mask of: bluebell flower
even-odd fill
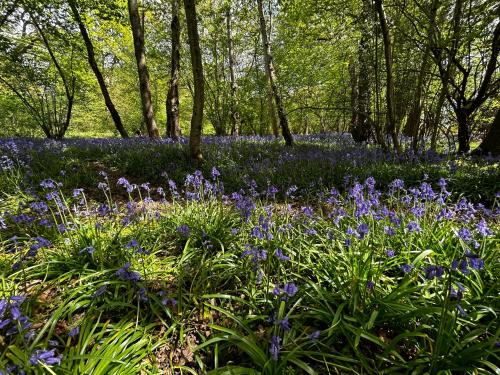
[[[420,232],[421,230],[420,226],[417,222],[411,221],[407,224],[407,228],[409,232]]]
[[[312,235],[313,236],[318,234],[316,230],[313,228],[307,228],[304,230],[304,234],[308,235]]]
[[[470,270],[468,268],[468,264],[467,260],[464,259],[460,261],[458,266],[459,266],[460,271],[465,275],[469,275],[470,274]]]
[[[56,183],[52,180],[50,179],[46,179],[42,181],[41,180],[40,185],[41,187],[47,189],[56,189],[57,187]]]
[[[138,293],[140,301],[145,302],[149,301],[148,300],[148,296],[146,288],[142,287],[138,290]]]
[[[290,257],[286,256],[283,254],[283,250],[281,248],[277,248],[275,251],[275,255],[279,260],[284,261],[289,261],[290,259]]]
[[[75,327],[74,327],[70,330],[68,334],[70,338],[71,337],[75,337],[79,335],[80,331],[79,327],[77,326]]]
[[[93,295],[93,298],[96,298],[102,296],[107,290],[107,285],[103,285],[96,290]]]
[[[138,247],[139,246],[138,242],[135,238],[131,240],[124,246],[129,249]]]
[[[293,194],[298,190],[297,186],[295,185],[293,185],[289,187],[285,193],[286,197],[294,198]]]
[[[211,171],[211,175],[213,180],[216,180],[221,175],[219,171],[216,167],[213,167]]]
[[[74,189],[72,193],[72,196],[75,198],[79,196],[84,193],[83,192],[84,190],[80,188],[76,189]]]
[[[400,179],[396,179],[390,183],[389,186],[392,190],[400,190],[404,188],[404,181]]]
[[[443,275],[444,271],[443,267],[442,266],[430,265],[425,269],[425,275],[426,279],[431,280],[432,280],[435,278],[439,278]]]
[[[404,273],[409,273],[414,268],[413,264],[404,264],[401,266],[401,270],[402,269]]]
[[[128,261],[125,265],[116,272],[117,277],[122,280],[136,282],[141,280],[141,276],[138,272],[130,270],[131,265]]]
[[[188,237],[190,234],[190,228],[187,224],[183,224],[178,227],[177,228],[176,230],[185,237]]]
[[[387,249],[386,252],[387,257],[391,258],[395,256],[395,251],[391,249]]]
[[[389,226],[384,226],[384,231],[386,235],[390,236],[394,236],[396,233],[395,229],[393,227]]]
[[[88,246],[84,248],[79,251],[79,253],[86,253],[91,255],[92,254],[95,252],[95,248],[92,246]]]
[[[368,234],[369,230],[369,228],[367,224],[366,223],[362,223],[358,226],[357,230],[358,234],[358,238],[362,239]]]
[[[473,239],[472,235],[469,229],[465,228],[461,228],[458,232],[458,236],[465,242],[471,242]]]
[[[488,228],[486,221],[483,219],[481,219],[478,223],[476,227],[476,228],[478,232],[481,236],[486,237],[492,235],[492,231]]]
[[[274,335],[271,337],[269,350],[271,354],[273,360],[276,361],[278,360],[278,356],[281,349],[281,338],[277,336]]]
[[[320,332],[321,331],[317,330],[313,332],[308,336],[309,339],[313,341],[317,340],[320,336]]]
[[[50,366],[55,365],[60,365],[62,359],[62,355],[56,355],[55,350],[56,349],[52,349],[50,350],[36,350],[31,356],[29,360],[30,364],[34,365],[38,365],[38,361]]]
[[[298,287],[293,283],[286,283],[283,288],[283,292],[289,296],[289,297],[293,297],[298,291]]]

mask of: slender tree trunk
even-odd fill
[[[431,150],[436,150],[438,133],[439,131],[439,125],[441,121],[442,111],[443,106],[446,99],[446,89],[442,85],[440,92],[437,103],[436,108],[434,111],[433,119],[431,123],[432,132],[431,139]]]
[[[60,139],[64,137],[65,133],[69,126],[71,120],[75,91],[76,78],[72,73],[71,84],[69,83],[66,75],[59,63],[51,47],[48,39],[42,29],[33,16],[31,18],[33,24],[39,33],[53,63],[63,83],[67,102],[66,105],[66,114],[64,123],[61,123],[60,118],[55,114],[56,126],[52,127],[51,131],[52,137]],[[56,112],[56,104],[52,107]]]
[[[179,114],[179,91],[180,69],[180,31],[179,8],[179,0],[172,0],[171,43],[171,72],[170,83],[166,101],[167,121],[166,125],[167,131],[167,136],[177,140],[181,134]]]
[[[287,118],[281,98],[276,83],[276,78],[271,51],[270,44],[268,38],[266,24],[263,11],[263,0],[257,0],[259,16],[261,36],[262,38],[264,58],[266,72],[271,89],[275,102],[282,132],[286,145],[290,146],[293,145],[293,137],[290,131]]]
[[[500,108],[497,112],[492,124],[479,147],[476,148],[473,152],[473,154],[481,154],[486,155],[491,153],[492,155],[496,156],[500,155]]]
[[[191,158],[196,162],[202,162],[201,143],[201,137],[203,117],[204,101],[204,81],[202,60],[199,42],[199,38],[196,15],[195,0],[184,0],[184,5],[186,16],[186,20],[193,74],[194,83],[193,106],[193,112],[191,120],[191,126],[189,144]]]
[[[417,81],[416,86],[412,108],[411,108],[406,125],[405,130],[405,134],[412,137],[412,149],[417,152],[418,142],[418,137],[420,124],[420,120],[422,111],[422,104],[423,94],[425,83],[425,79],[429,62],[430,48],[427,46],[424,51]]]
[[[470,117],[468,112],[463,110],[456,110],[455,113],[457,118],[458,128],[458,141],[459,147],[458,152],[462,154],[466,153],[470,151],[470,136],[469,121],[469,117]]]
[[[391,36],[386,17],[384,8],[381,0],[375,0],[375,5],[379,18],[382,34],[384,45],[384,50],[386,70],[386,91],[387,113],[387,129],[392,139],[394,147],[397,153],[401,153],[401,149],[399,143],[396,130],[397,129],[395,115],[394,86],[394,81],[392,68],[393,64],[392,45]]]
[[[272,132],[275,138],[279,138],[279,132],[278,119],[277,119],[275,107],[273,99],[273,95],[270,89],[267,95],[268,108],[270,120],[271,122]]]
[[[128,8],[130,21],[134,43],[134,48],[140,84],[140,91],[144,121],[146,125],[148,133],[151,138],[159,138],[159,131],[155,121],[153,108],[149,74],[146,63],[144,36],[144,31],[139,14],[137,0],[128,0]]]
[[[229,3],[226,9],[226,24],[227,28],[228,50],[228,58],[231,90],[230,107],[231,135],[239,135],[240,131],[240,121],[238,109],[237,92],[237,87],[234,70],[233,42],[232,36],[231,17],[231,8]]]
[[[70,0],[69,4],[75,19],[78,24],[80,31],[86,47],[88,60],[90,66],[97,80],[107,108],[114,122],[116,128],[123,138],[128,138],[128,134],[123,125],[119,114],[112,101],[103,76],[98,66],[95,56],[94,48],[87,30],[82,20],[74,0]]]

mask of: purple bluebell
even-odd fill
[[[273,360],[276,361],[278,360],[279,353],[281,349],[281,338],[278,336],[273,335],[272,337],[271,337],[269,350]]]
[[[38,365],[38,361],[50,366],[55,365],[60,365],[62,359],[62,355],[56,355],[55,349],[50,349],[52,350],[37,350],[31,355],[29,360],[30,364],[34,365]]]
[[[492,235],[493,233],[488,227],[488,226],[485,220],[483,219],[481,219],[478,223],[476,227],[477,231],[481,236],[486,237]]]
[[[189,237],[191,231],[190,227],[186,224],[182,224],[176,228],[176,231],[185,237]]]
[[[410,273],[413,268],[414,268],[413,264],[404,264],[401,266],[401,270],[402,269],[404,273]]]
[[[284,261],[289,261],[290,259],[291,258],[283,254],[283,250],[281,248],[277,248],[275,251],[275,255],[279,260]]]
[[[141,276],[138,272],[130,270],[131,265],[128,261],[125,265],[116,272],[117,277],[122,280],[136,282],[141,280]]]
[[[91,255],[95,252],[95,248],[92,246],[88,246],[84,248],[79,251],[79,253],[86,253]]]
[[[366,223],[360,223],[357,229],[359,239],[363,239],[369,232],[369,228],[367,224]]]
[[[287,296],[292,297],[297,293],[299,289],[298,288],[294,283],[286,283],[283,287],[283,291]]]
[[[413,221],[410,221],[407,225],[407,227],[406,227],[409,232],[420,232],[421,230],[420,226],[417,222]]]
[[[387,257],[391,258],[395,256],[395,251],[391,249],[387,249],[386,252]]]
[[[77,326],[76,326],[72,328],[71,329],[68,334],[71,337],[75,337],[79,335],[80,331],[79,327]]]
[[[216,167],[213,167],[211,171],[211,175],[213,180],[216,180],[221,175],[219,171]]]
[[[307,337],[311,340],[314,341],[316,341],[320,336],[320,332],[321,331],[317,330],[313,332]]]
[[[97,298],[103,295],[107,290],[107,285],[103,285],[96,290],[93,295],[93,298]]]

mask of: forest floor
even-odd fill
[[[269,137],[204,138],[204,163],[196,170],[186,156],[186,144],[142,139],[72,139],[58,142],[38,139],[0,139],[0,373],[55,374],[316,374],[339,373],[488,373],[500,371],[499,281],[500,213],[500,169],[498,160],[463,158],[433,153],[390,155],[372,146],[354,145],[349,137],[333,134],[297,137],[297,145],[290,148]]]

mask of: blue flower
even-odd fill
[[[275,251],[275,255],[279,260],[284,261],[289,261],[290,259],[290,257],[286,256],[283,254],[283,250],[281,248],[277,248]]]
[[[213,180],[215,180],[221,175],[219,171],[216,167],[213,167],[211,171],[211,175]]]
[[[443,267],[442,266],[430,265],[425,269],[425,275],[426,279],[431,280],[435,278],[439,278],[443,275],[444,271]]]
[[[412,221],[407,224],[407,228],[409,232],[420,232],[421,230],[421,229],[418,223],[413,221]]]
[[[105,293],[107,289],[107,285],[103,285],[96,290],[93,295],[93,298],[96,298],[101,296]]]
[[[289,297],[293,297],[298,291],[298,287],[293,283],[286,283],[283,288],[283,292],[289,296]]]
[[[190,227],[188,225],[184,224],[183,224],[179,226],[176,230],[185,237],[189,237],[190,233]]]
[[[55,352],[55,348],[50,350],[36,350],[31,356],[29,360],[30,364],[35,365],[39,362],[43,363],[50,366],[53,365],[60,365],[62,359],[62,355],[57,356]]]
[[[68,332],[69,337],[74,337],[78,336],[80,331],[78,326],[74,327],[69,331],[69,334]]]
[[[395,251],[391,249],[387,249],[386,252],[387,257],[391,258],[395,256]]]
[[[41,187],[47,189],[55,189],[57,187],[55,182],[52,180],[50,179],[46,179],[42,181],[41,180],[40,185]]]
[[[92,254],[95,252],[95,248],[92,246],[88,246],[84,248],[79,251],[79,253],[86,253],[91,255]]]
[[[321,331],[317,330],[313,332],[308,336],[309,339],[313,341],[317,340],[320,336],[320,332]]]
[[[138,272],[130,270],[131,265],[128,261],[125,265],[116,272],[117,277],[122,280],[136,282],[141,280],[141,276]]]
[[[271,354],[273,360],[276,361],[278,360],[278,356],[281,349],[281,338],[277,336],[273,335],[271,338],[270,342],[270,346],[269,350]]]
[[[409,273],[414,268],[413,264],[404,264],[401,266],[401,270],[402,269],[404,273]]]

